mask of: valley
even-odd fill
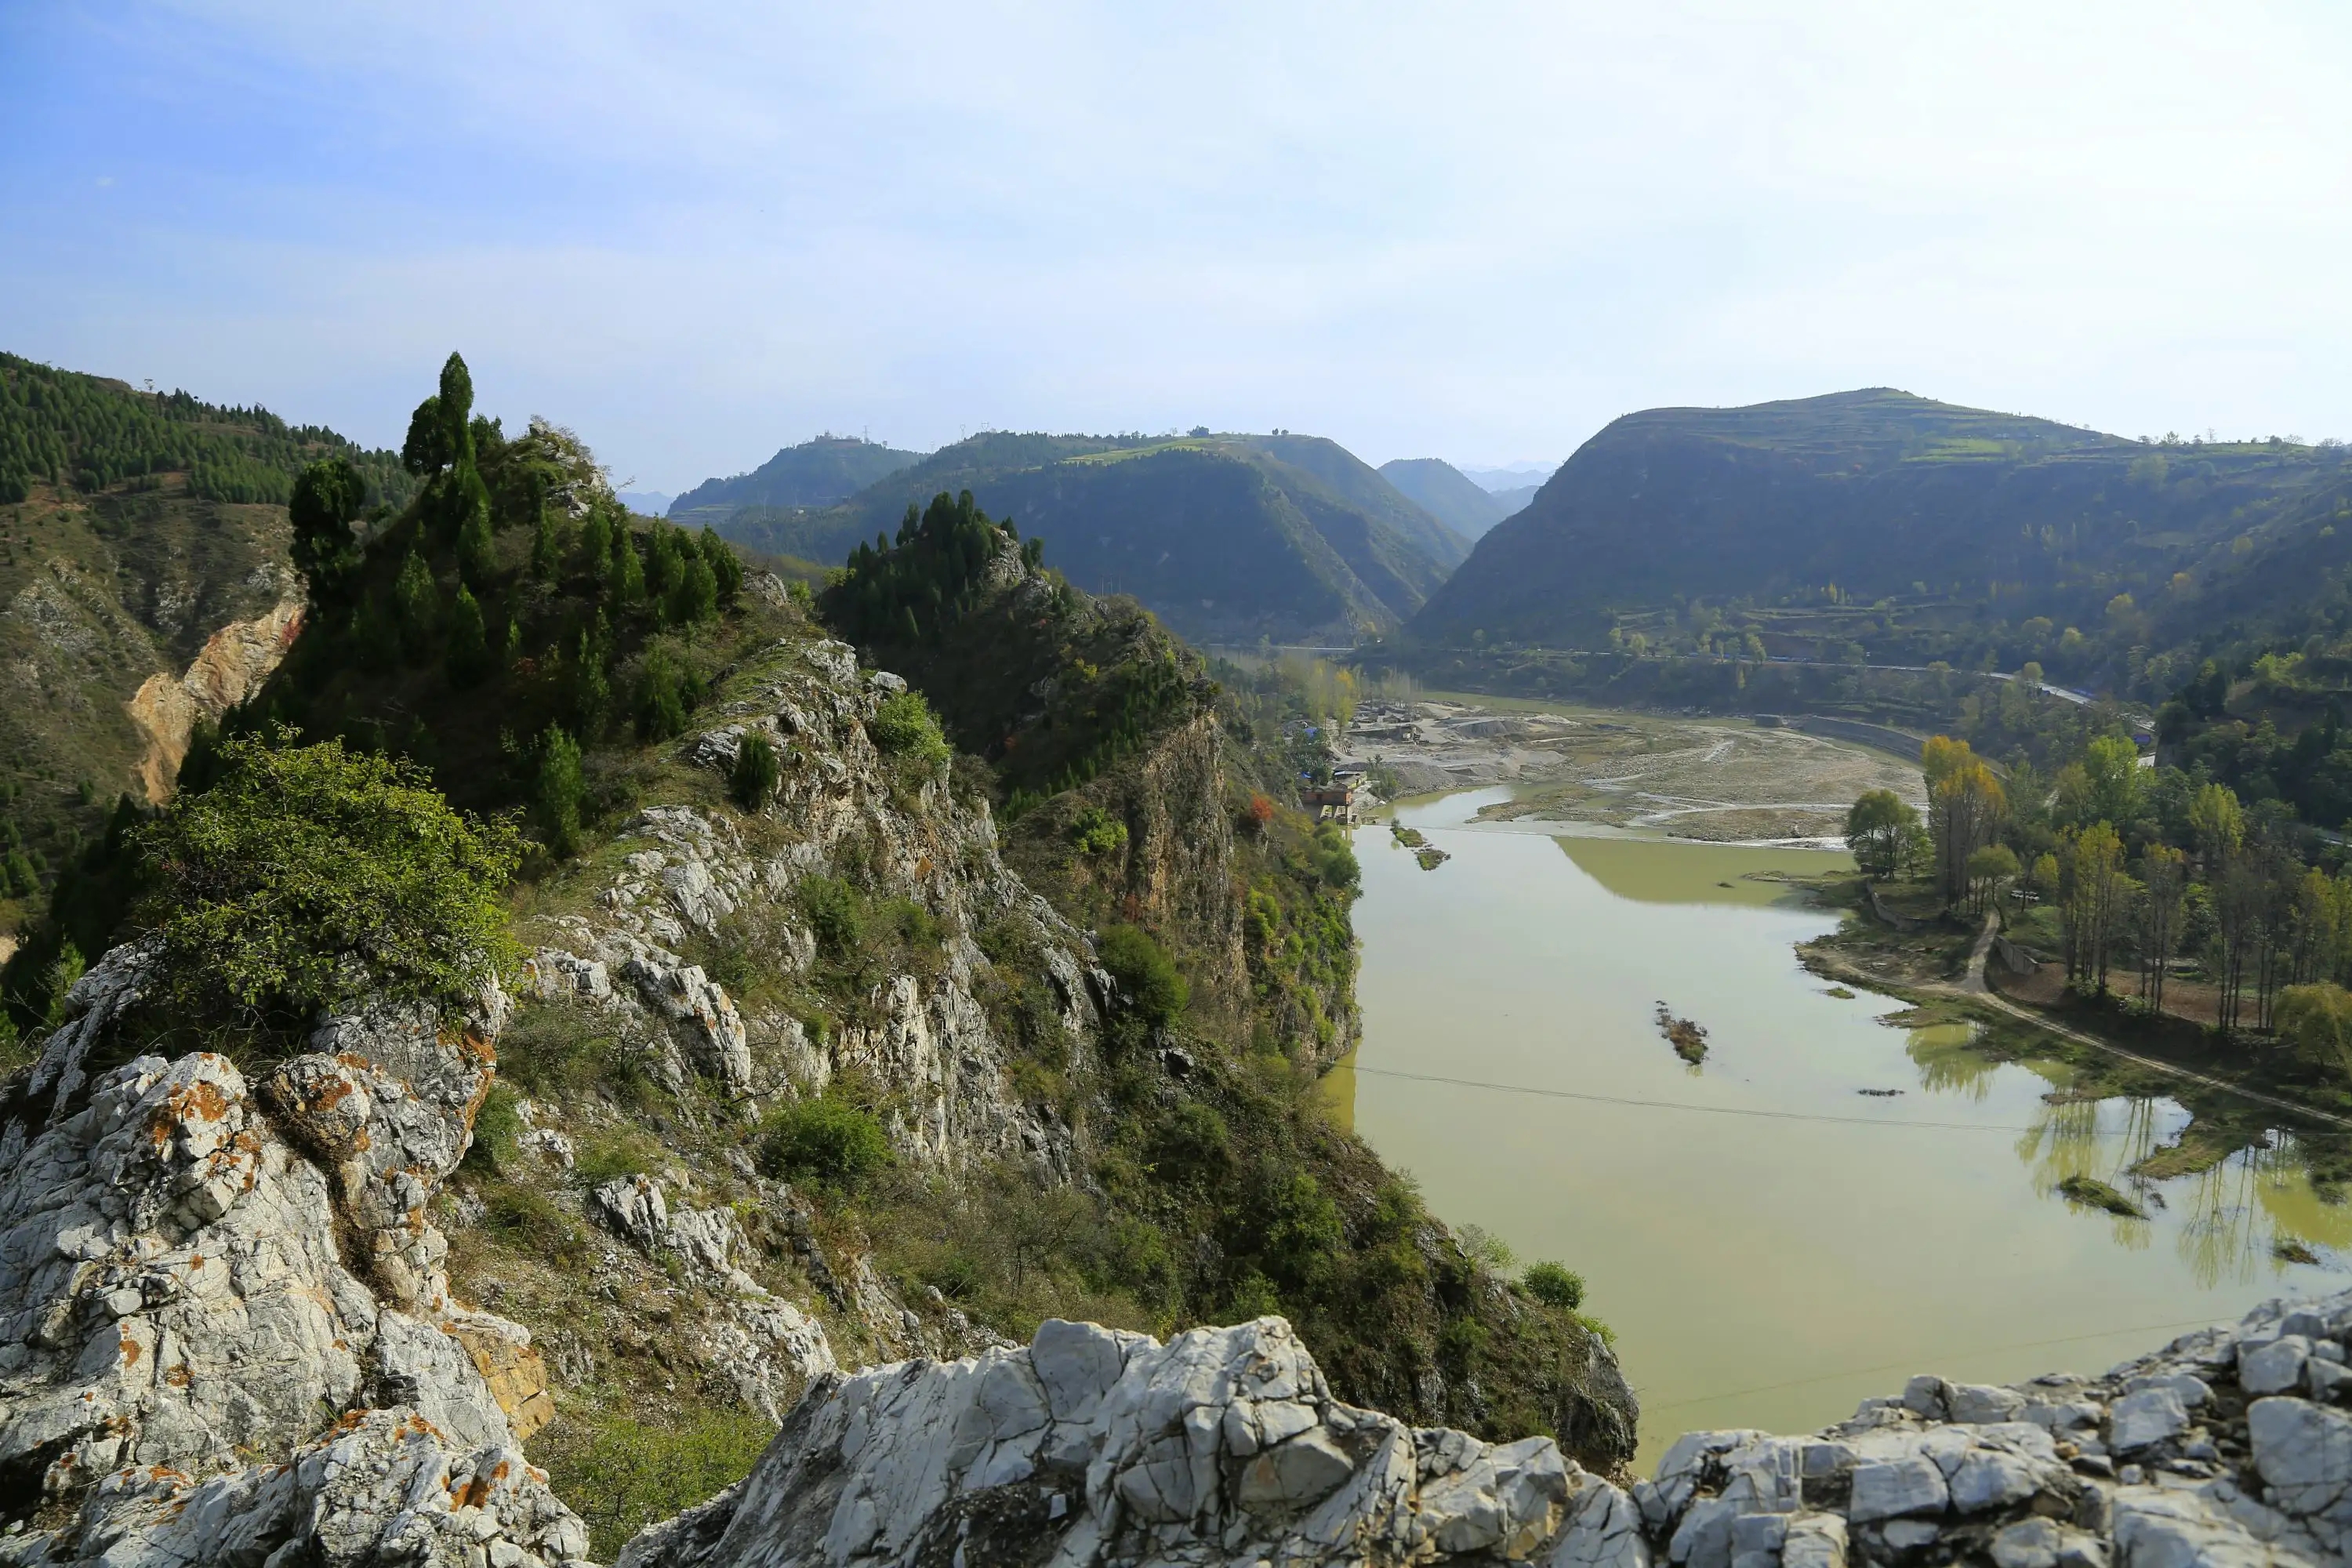
[[[1562,1258],[1585,1278],[1584,1308],[1610,1326],[1643,1412],[1642,1468],[1691,1426],[1801,1430],[1841,1418],[1864,1395],[1917,1367],[1995,1383],[2061,1364],[2103,1367],[2137,1344],[2329,1279],[2352,1258],[2352,1217],[2316,1191],[2292,1131],[2151,1181],[2192,1117],[2160,1093],[2103,1090],[2063,1059],[1981,1051],[1970,1021],[1908,1025],[1898,999],[1835,986],[1801,966],[1795,948],[1841,922],[1809,889],[1852,872],[1844,855],[1629,837],[1552,837],[1528,819],[1494,819],[1507,785],[1404,804],[1397,816],[1450,856],[1423,872],[1379,824],[1357,830],[1366,885],[1356,920],[1365,945],[1363,1041],[1329,1080],[1338,1115],[1420,1182],[1435,1206],[1507,1245],[1523,1263]],[[2117,1218],[2068,1201],[2061,1184],[2085,1176],[2133,1193],[2133,1217]],[[1706,1028],[1704,1065],[1679,1060],[1652,1016],[1662,1006]]]

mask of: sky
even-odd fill
[[[1370,461],[1433,455],[1478,468],[1560,458],[1616,415],[1659,405],[1730,405],[1878,384],[2126,434],[2352,435],[2352,7],[2337,4],[1679,3],[1190,4],[433,4],[0,2],[0,348],[63,365],[249,404],[393,446],[452,347],[467,355],[485,412],[571,425],[635,489],[678,491],[827,429],[924,450],[977,430],[1289,429],[1331,436]]]

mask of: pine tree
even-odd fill
[[[483,505],[471,510],[466,517],[457,538],[457,556],[461,574],[469,584],[487,589],[495,573],[496,565],[495,552],[487,501]]]
[[[461,689],[477,684],[489,673],[491,661],[480,605],[469,589],[461,583],[457,590],[450,620],[450,634],[446,667],[451,685]]]
[[[709,561],[696,551],[686,561],[680,571],[679,580],[671,596],[671,618],[677,625],[690,626],[715,617],[718,613],[719,591],[717,577]]]
[[[540,740],[533,793],[534,816],[551,850],[560,857],[572,855],[578,845],[585,789],[579,746],[561,726],[550,725]]]
[[[605,576],[609,612],[615,617],[638,608],[645,601],[646,585],[642,563],[629,530],[625,527],[615,531],[610,566]]]
[[[438,596],[432,574],[422,555],[413,545],[394,583],[394,598],[396,623],[409,659],[420,660],[430,648],[438,619]]]
[[[338,456],[310,465],[297,480],[289,505],[294,563],[307,580],[314,602],[339,595],[362,560],[362,552],[351,530],[365,501],[365,480],[347,458]]]
[[[656,646],[647,651],[641,675],[636,724],[642,740],[656,742],[678,735],[686,727],[687,714],[681,674],[674,658],[666,648]]]

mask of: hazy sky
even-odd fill
[[[2124,432],[2352,435],[2352,5],[2228,4],[1420,4],[784,5],[78,4],[0,1],[0,346],[58,363],[268,406],[392,445],[451,346],[463,350],[487,411],[571,423],[637,488],[677,489],[827,428],[926,448],[975,429],[1289,428],[1332,435],[1369,459],[1434,455],[1474,465],[1560,457],[1616,414],[1660,404],[1730,404],[1877,384]]]

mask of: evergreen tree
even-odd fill
[[[602,581],[611,554],[613,529],[606,507],[600,502],[591,508],[581,535],[580,546],[583,569],[593,579]]]
[[[739,747],[736,759],[730,772],[730,791],[738,805],[747,812],[758,812],[773,795],[781,777],[780,764],[772,743],[765,734],[755,731],[746,734]]]
[[[715,617],[719,612],[719,587],[716,574],[709,562],[698,552],[691,552],[682,565],[678,582],[670,597],[670,617],[677,625],[688,626]]]
[[[467,584],[487,589],[495,574],[496,561],[488,510],[485,505],[468,511],[457,538],[457,557],[461,573]]]
[[[686,728],[687,711],[683,679],[678,666],[667,648],[656,646],[647,651],[641,675],[636,722],[642,740],[656,742],[675,737]]]
[[[489,674],[492,661],[480,605],[469,589],[461,583],[457,590],[450,620],[450,633],[446,666],[451,685],[461,689],[477,684]]]
[[[291,553],[295,564],[307,579],[313,600],[322,602],[339,595],[360,563],[362,553],[351,530],[365,501],[366,481],[348,458],[338,456],[310,465],[297,479],[289,505],[292,533]]]
[[[533,791],[534,816],[549,847],[558,857],[571,855],[578,846],[585,787],[579,746],[561,726],[550,725],[540,740]]]
[[[698,539],[700,552],[713,572],[717,603],[722,608],[731,608],[740,595],[745,576],[742,562],[732,548],[709,525],[705,525]]]
[[[681,580],[683,565],[678,542],[679,531],[657,521],[648,531],[646,577],[648,593],[659,604],[666,604],[671,600]]]
[[[568,675],[570,703],[580,736],[592,740],[602,734],[610,703],[610,635],[604,613],[599,608],[590,627],[581,631],[575,644]]]
[[[456,456],[448,440],[437,395],[424,399],[414,412],[401,454],[402,466],[411,474],[428,480],[438,477]]]
[[[394,585],[394,615],[404,647],[410,660],[420,660],[429,649],[436,630],[438,616],[438,594],[431,572],[418,550],[413,544]]]
[[[643,565],[630,531],[624,526],[614,532],[610,563],[605,578],[608,607],[612,616],[616,618],[639,607],[645,600],[646,587]]]
[[[560,572],[563,551],[562,539],[553,510],[542,505],[538,511],[534,530],[530,564],[533,576],[542,582],[553,581]]]

